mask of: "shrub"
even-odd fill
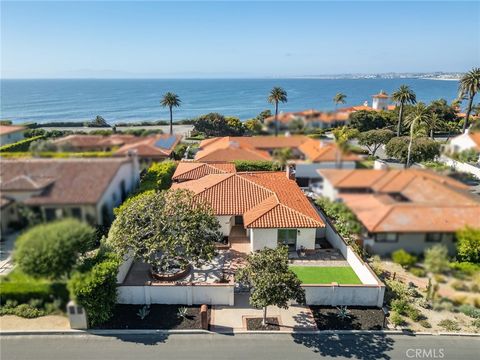
[[[460,329],[460,328],[457,322],[453,320],[449,319],[444,319],[439,322],[438,325],[448,331],[459,331]]]
[[[406,310],[406,316],[408,317],[414,321],[418,321],[422,316],[421,312],[413,306],[409,305]]]
[[[38,309],[28,304],[23,304],[13,307],[6,306],[0,307],[0,315],[14,315],[25,318],[35,318],[37,317],[46,315],[47,314],[43,311]]]
[[[41,136],[37,136],[21,140],[17,142],[0,146],[0,153],[9,152],[23,152],[28,151],[31,143],[44,137],[43,135],[39,135]]]
[[[412,273],[412,274],[418,277],[424,277],[426,276],[426,272],[423,268],[417,267],[413,267],[408,270]]]
[[[453,311],[454,307],[454,305],[451,300],[446,299],[442,299],[439,301],[435,301],[432,306],[433,310],[438,311]]]
[[[451,283],[451,287],[456,290],[459,291],[468,291],[469,289],[467,285],[467,284],[462,281],[456,280]]]
[[[280,167],[278,163],[277,162],[269,161],[250,161],[238,160],[234,162],[237,171],[241,172],[244,171],[279,171]]]
[[[445,276],[444,276],[440,274],[434,274],[434,278],[437,283],[446,283],[446,279]]]
[[[16,241],[15,248],[14,258],[20,269],[27,274],[36,277],[46,277],[52,279],[58,279],[65,275],[68,275],[77,261],[79,255],[91,249],[94,243],[94,229],[88,225],[73,219],[67,219],[45,224],[41,224],[31,228],[20,236]]]
[[[427,320],[425,319],[423,319],[419,321],[419,323],[422,327],[426,328],[430,328],[432,327],[431,323]]]
[[[451,297],[451,300],[453,304],[459,306],[457,305],[462,305],[468,303],[468,297],[465,295],[455,295]]]
[[[423,137],[413,138],[411,153],[411,162],[419,162],[432,160],[440,154],[440,144],[437,142],[428,138]],[[393,137],[386,145],[386,152],[387,156],[394,158],[404,163],[406,162],[409,142],[409,137],[405,136],[406,137]]]
[[[456,232],[457,244],[457,254],[458,258],[462,261],[480,264],[480,229],[476,229],[468,227],[467,227]]]
[[[467,276],[471,276],[475,274],[480,272],[480,265],[469,262],[451,262],[449,265],[450,269],[454,270],[455,274],[456,272],[458,276],[458,272],[459,272]]]
[[[479,319],[480,319],[480,309],[478,309],[471,305],[465,304],[463,304],[457,308],[458,311],[472,318]]]
[[[472,326],[475,327],[475,328],[480,330],[480,319],[474,319],[476,320],[472,321]]]
[[[443,245],[436,245],[432,247],[427,249],[426,248],[424,255],[425,257],[424,262],[425,268],[429,271],[433,273],[442,273],[448,270],[449,268],[448,253],[448,249]]]
[[[396,280],[391,280],[385,279],[385,283],[387,287],[387,295],[392,299],[403,299],[408,298],[408,290],[406,286],[401,282]]]
[[[409,254],[409,253],[402,249],[400,249],[392,253],[392,260],[396,263],[400,265],[405,268],[408,268],[414,265],[417,261],[417,257],[413,255]]]
[[[176,166],[176,162],[170,160],[154,163],[151,165],[142,179],[140,186],[140,192],[151,190],[163,190],[167,189],[171,186],[173,173],[175,172]]]
[[[88,270],[84,272],[75,271],[68,283],[68,287],[72,299],[85,308],[89,321],[91,327],[102,323],[108,320],[112,315],[117,296],[116,281],[119,263],[118,258],[112,255],[108,255],[100,260]]]
[[[409,303],[404,299],[396,299],[392,301],[390,305],[392,311],[394,311],[399,314],[401,315],[405,315],[409,309],[410,307]]]
[[[405,324],[405,322],[402,316],[396,312],[392,312],[390,315],[389,319],[391,323],[395,326],[401,326]]]

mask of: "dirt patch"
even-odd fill
[[[142,320],[138,314],[144,305],[116,305],[112,318],[107,322],[96,327],[99,329],[201,329],[200,306],[168,305],[162,305],[156,304],[150,306],[148,315]],[[186,308],[185,316],[181,316],[179,312],[179,308]],[[210,308],[208,315],[210,319]]]
[[[335,307],[314,306],[310,306],[314,319],[319,330],[381,330],[383,327],[384,315],[382,309],[362,307],[348,307],[348,312],[349,316],[343,320],[339,316],[339,310]]]
[[[266,325],[263,325],[262,322],[263,318],[257,317],[253,318],[246,318],[246,324],[247,330],[273,330],[275,331],[280,330],[279,321],[277,317],[267,317],[266,321]]]
[[[30,319],[28,319],[12,315],[6,315],[0,317],[0,328],[2,331],[15,330],[66,330],[70,329],[69,321],[67,317],[59,315],[51,315]]]

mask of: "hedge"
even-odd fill
[[[140,188],[140,192],[151,190],[166,190],[171,186],[172,182],[172,177],[177,165],[174,161],[168,160],[152,164],[144,176],[141,181]]]
[[[275,162],[271,161],[250,161],[238,160],[234,162],[237,171],[241,172],[242,171],[277,171],[281,170],[279,164]]]
[[[44,138],[43,134],[38,136],[33,137],[25,139],[24,139],[15,143],[5,145],[0,147],[0,151],[1,153],[8,152],[17,152],[28,151],[30,144],[34,141]]]

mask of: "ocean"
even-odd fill
[[[209,112],[218,112],[225,115],[238,117],[243,120],[254,117],[263,110],[274,108],[267,101],[268,94],[273,86],[282,86],[288,92],[288,103],[279,105],[281,111],[296,111],[313,108],[326,111],[335,109],[332,99],[336,93],[341,92],[347,95],[347,106],[360,105],[367,99],[371,105],[371,95],[383,90],[390,94],[402,84],[409,85],[416,92],[418,101],[428,102],[435,99],[444,98],[450,101],[456,98],[458,85],[457,81],[424,80],[420,79],[218,79],[124,79],[102,80],[98,79],[26,80],[1,79],[1,106],[0,119],[11,120],[15,123],[32,122],[38,123],[68,121],[84,121],[92,119],[99,114],[112,124],[120,121],[167,120],[169,115],[167,109],[161,107],[159,102],[162,95],[168,91],[176,92],[182,101],[181,107],[174,110],[174,120],[193,118]]]

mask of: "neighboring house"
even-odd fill
[[[447,151],[455,153],[459,153],[468,150],[473,150],[480,154],[480,132],[468,132],[463,134],[462,134],[451,139],[447,147]]]
[[[193,161],[184,161],[179,162],[174,173],[172,177],[173,182],[181,182],[185,181],[196,180],[207,175],[214,174],[218,174],[235,173],[236,171],[235,164],[226,162],[214,163],[205,163]]]
[[[322,195],[330,199],[344,202],[353,212],[364,227],[363,244],[370,252],[384,255],[400,249],[419,254],[436,243],[446,244],[451,254],[455,253],[455,232],[466,225],[480,228],[480,201],[478,197],[470,193],[468,186],[450,178],[427,170],[410,169],[406,170],[396,170],[392,169],[382,170],[360,169],[356,170],[319,170],[323,179]]]
[[[64,217],[74,217],[91,224],[98,225],[108,224],[113,218],[113,208],[121,204],[132,190],[138,185],[139,179],[138,161],[135,156],[121,158],[97,159],[30,159],[2,160],[0,174],[2,232],[7,232],[9,224],[15,224],[20,220],[18,214],[18,206],[23,205],[31,209],[46,221]]]
[[[305,127],[325,129],[346,125],[349,119],[347,113],[337,112],[324,112],[312,109],[302,111],[281,113],[276,117],[279,124],[279,129],[284,130],[288,130],[290,123],[295,120],[301,121]],[[266,117],[264,121],[268,128],[273,129],[275,128],[275,116]]]
[[[389,104],[389,97],[387,93],[382,90],[378,94],[372,95],[372,106],[369,106],[368,100],[361,105],[341,108],[337,111],[349,114],[359,111],[387,111],[394,110],[397,106],[393,104]]]
[[[109,136],[93,135],[71,135],[54,140],[54,144],[67,148],[74,151],[113,151],[114,156],[125,156],[132,152],[136,153],[143,168],[147,166],[152,162],[164,160],[170,158],[175,147],[181,141],[181,136],[177,135],[172,136],[167,134],[152,135],[144,137],[140,137],[132,135],[120,134],[114,134]]]
[[[195,197],[210,203],[221,225],[221,231],[231,245],[241,243],[250,251],[260,250],[265,247],[274,248],[280,243],[287,245],[293,251],[303,248],[314,251],[317,231],[326,226],[315,209],[294,181],[288,178],[288,173],[282,172],[240,172],[242,173],[210,174],[195,180],[172,184],[172,189],[187,189],[195,192]]]
[[[23,139],[24,139],[24,135],[25,127],[21,126],[5,125],[0,125],[0,146],[6,145],[8,144],[17,142]]]
[[[199,146],[199,150],[195,156],[195,160],[203,162],[219,162],[239,160],[270,161],[274,160],[274,152],[281,149],[288,148],[292,150],[292,161],[296,165],[295,173],[298,184],[303,187],[311,186],[321,180],[317,170],[324,168],[342,168],[353,169],[361,158],[354,154],[342,154],[335,143],[320,141],[304,136],[297,136],[281,136],[277,137],[267,136],[241,137],[228,137],[214,138],[202,141]]]

